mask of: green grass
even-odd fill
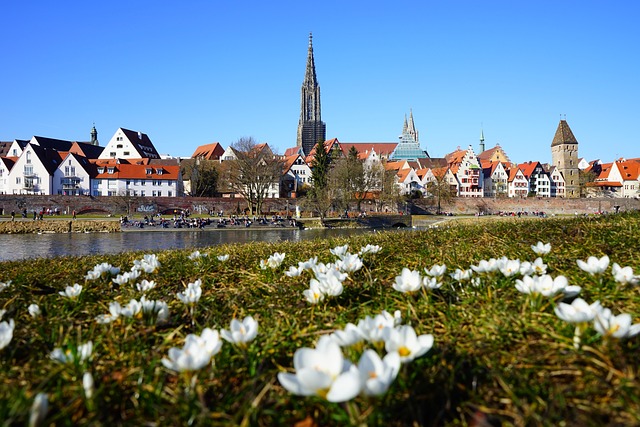
[[[130,285],[117,287],[106,281],[84,283],[84,275],[102,261],[129,270],[142,253],[64,258],[0,263],[0,281],[12,281],[11,287],[0,292],[0,309],[6,310],[3,320],[13,318],[16,325],[12,342],[0,352],[0,424],[26,425],[34,396],[40,391],[49,394],[50,409],[45,424],[66,425],[261,425],[346,425],[357,417],[370,425],[480,425],[477,420],[508,425],[634,425],[640,424],[640,338],[604,340],[591,329],[584,333],[582,350],[573,349],[573,326],[555,317],[552,300],[535,310],[514,287],[515,279],[496,275],[483,279],[482,287],[461,289],[448,278],[443,288],[425,295],[405,295],[390,287],[403,268],[420,269],[446,263],[449,272],[491,258],[506,257],[532,261],[537,257],[529,247],[539,241],[552,243],[552,252],[544,257],[550,275],[566,275],[570,284],[583,286],[580,296],[590,303],[598,300],[616,313],[627,312],[640,322],[640,298],[637,288],[616,285],[609,270],[600,280],[576,268],[576,259],[606,255],[622,266],[630,266],[640,275],[640,214],[627,214],[601,217],[534,220],[517,219],[419,231],[380,233],[298,243],[257,244],[211,247],[208,257],[196,262],[189,259],[190,250],[159,252],[160,270],[140,277],[158,282],[147,298],[166,300],[172,313],[169,324],[151,327],[139,319],[104,325],[95,323],[96,315],[108,313],[108,303],[115,300],[123,304],[142,295]],[[404,323],[411,324],[419,334],[434,334],[434,349],[404,367],[386,395],[376,399],[357,398],[348,404],[328,403],[319,398],[293,396],[278,384],[276,373],[292,369],[293,353],[300,347],[314,345],[319,336],[382,311],[401,310]],[[225,342],[213,365],[198,372],[195,390],[187,391],[188,379],[165,368],[160,362],[171,347],[181,347],[187,333],[200,333],[204,327],[228,329],[231,319],[251,315],[259,322],[259,337],[243,352]],[[281,273],[288,267],[316,255],[323,263],[335,260],[328,250],[347,242],[354,253],[368,243],[381,245],[381,253],[365,256],[365,267],[346,280],[344,293],[314,307],[302,297],[310,276],[290,278]],[[54,347],[73,346],[93,340],[93,359],[85,367],[60,365],[47,357]],[[175,294],[197,278],[203,280],[203,293],[193,320]],[[274,272],[259,270],[258,263],[276,251],[287,253],[282,268]],[[85,369],[92,372],[96,385],[95,397],[89,401],[83,397],[82,376]],[[85,286],[77,302],[66,300],[57,293],[75,282]],[[33,320],[26,308],[36,302],[44,313]],[[228,262],[220,264],[215,255],[231,254]]]

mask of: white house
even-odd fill
[[[312,171],[308,164],[305,161],[304,156],[298,153],[285,158],[283,169],[283,174],[281,180],[281,189],[283,197],[290,197],[295,194],[298,190],[304,186],[312,186]]]
[[[132,164],[116,162],[103,162],[99,161],[95,164],[96,174],[91,183],[91,195],[96,196],[112,196],[121,195],[147,197],[171,197],[182,196],[182,188],[180,174],[180,168],[177,164],[172,166],[151,164]]]
[[[8,194],[37,194],[48,195],[52,194],[52,175],[61,162],[61,156],[57,151],[28,143],[25,147],[8,174],[5,192]]]
[[[67,153],[61,160],[60,164],[54,172],[52,182],[52,194],[65,195],[91,195],[91,174],[95,169],[88,159],[73,153]]]
[[[549,176],[551,183],[551,197],[565,197],[566,193],[564,176],[562,174],[556,166],[552,166],[549,171]]]
[[[487,161],[482,163],[483,165],[483,174],[484,180],[483,184],[484,194],[485,197],[489,197],[508,196],[508,180],[509,176],[502,162],[498,161]]]
[[[529,181],[524,174],[520,168],[516,167],[512,167],[509,171],[508,186],[508,197],[527,197],[529,190]]]
[[[458,196],[463,197],[484,197],[483,184],[483,172],[478,158],[475,154],[470,144],[467,150],[458,150],[445,156],[450,169],[457,179],[458,183]]]

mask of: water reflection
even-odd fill
[[[347,236],[372,232],[365,229],[317,229],[309,230],[287,229],[268,230],[250,229],[240,229],[236,230],[186,231],[137,232],[72,234],[24,234],[16,235],[0,234],[0,261],[19,260],[31,258],[47,258],[71,255],[78,256],[96,254],[109,254],[137,250],[153,252],[168,249],[197,248],[230,243],[244,243],[258,241],[274,242],[281,241],[297,241],[323,238]]]

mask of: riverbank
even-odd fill
[[[0,234],[27,234],[50,233],[81,233],[104,232],[112,233],[121,231],[119,221],[89,220],[76,220],[54,219],[34,220],[18,219],[14,221],[4,221],[0,222]]]

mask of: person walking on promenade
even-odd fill
[[[75,221],[76,217],[76,212],[74,209],[72,212],[72,219],[74,219]]]
[[[13,210],[11,213],[11,221],[15,221],[15,213]]]

